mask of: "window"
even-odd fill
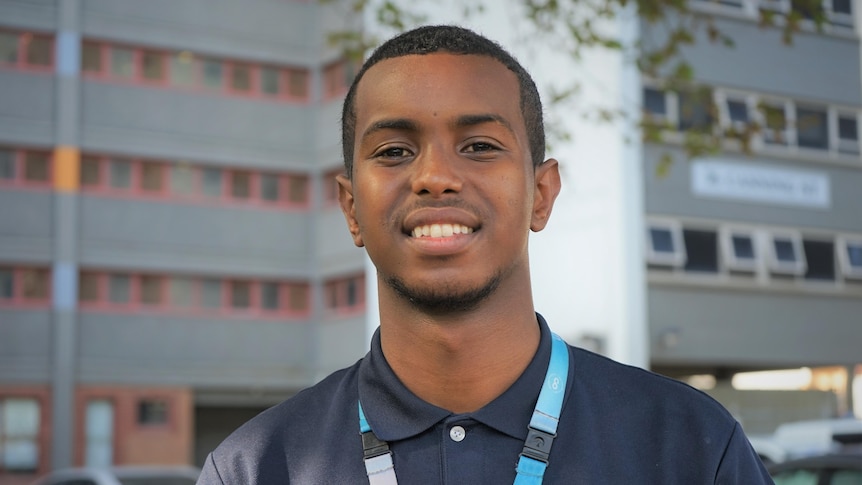
[[[53,65],[53,37],[41,34],[0,31],[0,63],[19,68],[33,68],[45,70]]]
[[[231,306],[235,309],[246,309],[251,307],[251,283],[246,281],[232,281],[230,285],[231,297]]]
[[[170,304],[175,307],[186,308],[191,307],[194,303],[194,282],[191,278],[177,277],[172,277],[169,284],[170,298]]]
[[[8,149],[0,148],[0,180],[16,180],[16,155],[15,151]]]
[[[5,300],[11,300],[15,297],[14,280],[14,270],[11,268],[0,267],[0,301]]]
[[[102,46],[96,42],[84,41],[83,43],[81,55],[81,71],[87,73],[100,73],[104,70],[103,61]]]
[[[804,274],[806,270],[806,264],[802,250],[801,237],[795,233],[781,233],[777,234],[773,234],[769,248],[770,248],[769,267],[772,272],[777,274],[794,275]]]
[[[232,173],[231,174],[231,196],[240,199],[249,199],[251,196],[251,174],[248,172],[243,172],[237,171]]]
[[[251,77],[252,77],[250,65],[239,63],[234,63],[231,67],[231,85],[232,90],[240,92],[247,92],[251,91],[252,85]]]
[[[147,50],[143,50],[141,54],[142,68],[142,77],[148,81],[163,81],[165,78],[165,70],[164,55],[160,52]]]
[[[288,92],[291,97],[295,98],[304,99],[308,97],[308,72],[303,70],[288,70]]]
[[[280,197],[279,190],[280,181],[278,175],[268,174],[261,174],[260,178],[261,186],[261,198],[266,201],[275,202],[279,201]]]
[[[113,465],[114,406],[110,400],[104,399],[87,401],[85,415],[85,467],[105,467]]]
[[[328,309],[340,312],[351,312],[363,309],[365,304],[364,299],[364,274],[355,276],[326,282],[326,305]]]
[[[845,277],[858,280],[862,279],[862,236],[839,236],[837,242],[837,246],[841,270]]]
[[[113,46],[110,51],[111,67],[111,76],[122,79],[131,79],[135,74],[135,60],[134,62],[135,53],[132,49]]]
[[[50,271],[45,268],[0,266],[0,303],[5,304],[31,306],[35,305],[42,306],[49,304],[50,290]]]
[[[110,168],[109,172],[110,176],[110,187],[116,189],[127,189],[131,188],[131,176],[132,168],[131,163],[127,161],[114,159],[110,161]]]
[[[349,85],[345,61],[339,61],[324,67],[323,73],[323,93],[325,98],[330,98],[338,96],[344,93]]]
[[[826,109],[821,109],[797,107],[796,119],[797,143],[799,147],[826,150],[829,148],[829,138],[827,126],[827,113]]]
[[[663,120],[667,118],[668,112],[666,101],[665,93],[657,89],[646,87],[643,92],[644,111],[651,116]]]
[[[25,51],[25,58],[27,65],[36,66],[48,67],[52,65],[52,41],[49,37],[38,35],[28,34],[23,34],[22,39]]]
[[[212,197],[221,197],[223,192],[222,175],[222,171],[218,169],[210,168],[203,169],[202,188],[204,195]]]
[[[195,172],[189,164],[178,162],[171,167],[170,178],[170,187],[173,194],[186,196],[192,194],[195,188],[194,179]]]
[[[0,31],[0,62],[14,65],[18,63],[18,53],[19,35],[13,33]]]
[[[704,90],[703,91],[680,93],[678,95],[678,117],[680,130],[693,130],[701,132],[709,131],[712,125],[712,97],[710,91]]]
[[[717,235],[715,231],[701,230],[683,229],[683,238],[685,246],[686,260],[684,270],[690,272],[700,272],[717,273],[719,269]]]
[[[161,192],[163,187],[163,165],[156,163],[145,162],[141,164],[141,189],[147,192]]]
[[[307,203],[308,195],[308,181],[307,177],[295,176],[291,176],[289,179],[289,199],[291,203],[298,204],[303,204]]]
[[[36,472],[39,462],[39,448],[40,404],[36,399],[28,398],[6,398],[0,400],[0,451],[0,471],[11,472]]]
[[[194,85],[196,81],[195,74],[195,59],[193,53],[186,51],[182,51],[171,56],[170,61],[170,83],[175,86],[189,87]]]
[[[261,307],[266,310],[275,311],[279,310],[280,306],[280,287],[278,283],[268,282],[263,282],[261,285]]]
[[[149,275],[142,275],[140,278],[140,299],[142,304],[149,305],[159,305],[163,303],[163,293],[162,289],[163,285],[162,277]]]
[[[47,153],[33,152],[25,152],[24,161],[24,180],[31,182],[48,182],[50,179],[50,157]]]
[[[100,279],[98,273],[86,272],[82,272],[79,277],[79,301],[83,303],[92,303],[100,301],[100,290],[99,285]]]
[[[837,149],[839,153],[860,155],[858,121],[856,115],[849,115],[839,114],[837,117]]]
[[[724,229],[721,234],[722,240],[723,255],[725,264],[731,271],[752,272],[756,270],[759,257],[754,233],[750,230],[740,229]]]
[[[308,295],[309,293],[307,285],[292,285],[289,287],[290,297],[290,303],[289,307],[292,312],[306,312],[308,309]]]
[[[202,282],[201,289],[201,303],[203,307],[212,309],[221,307],[222,296],[221,281],[211,279],[207,279]]]
[[[221,90],[224,85],[223,67],[221,62],[213,59],[206,59],[202,61],[202,75],[204,87],[211,89]]]
[[[788,145],[789,139],[787,127],[788,123],[784,105],[763,105],[761,109],[763,120],[763,138],[765,143],[776,145]]]
[[[280,83],[280,72],[278,69],[271,67],[264,66],[260,68],[260,90],[263,94],[272,95],[277,95],[281,92]]]
[[[804,239],[803,246],[807,267],[804,276],[806,280],[815,280],[836,281],[835,260],[835,249],[833,241],[820,241]]]
[[[112,274],[109,278],[109,302],[115,304],[124,304],[130,302],[131,286],[131,279],[129,275],[121,274]]]
[[[851,0],[827,0],[826,4],[827,8],[827,17],[832,24],[840,27],[853,28],[853,14]]]
[[[101,165],[100,161],[97,157],[83,156],[81,162],[80,181],[82,186],[99,186],[101,183]]]
[[[168,404],[166,400],[160,399],[143,399],[138,402],[137,423],[143,426],[162,426],[168,424]]]
[[[649,222],[646,235],[647,239],[646,257],[649,264],[664,266],[681,266],[685,264],[685,249],[683,245],[681,225],[673,221],[665,221],[661,222]]]
[[[22,295],[25,300],[44,300],[48,298],[49,278],[49,273],[47,269],[28,268],[19,270],[22,282]]]

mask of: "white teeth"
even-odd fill
[[[411,233],[413,237],[427,237],[442,238],[449,237],[460,234],[469,234],[473,232],[473,228],[459,224],[447,224],[434,224],[419,226],[413,229]]]

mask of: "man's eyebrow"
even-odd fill
[[[394,119],[385,119],[377,121],[370,125],[362,134],[363,139],[379,131],[385,130],[418,131],[418,126],[414,121],[403,118],[396,118]]]
[[[457,118],[453,124],[457,127],[468,127],[488,123],[496,123],[502,125],[511,132],[513,129],[508,120],[501,116],[493,113],[489,113],[487,114],[474,114],[464,115]]]

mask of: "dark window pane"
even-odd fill
[[[357,288],[358,284],[356,279],[349,279],[346,283],[346,288],[347,306],[351,307],[356,305],[358,301],[358,290]]]
[[[164,59],[164,53],[144,50],[142,54],[143,77],[148,80],[159,81],[164,80],[165,76]]]
[[[222,61],[207,59],[202,62],[202,67],[203,83],[206,87],[214,89],[221,89],[223,86],[223,70]]]
[[[662,228],[650,228],[650,236],[652,243],[653,250],[658,253],[671,253],[675,252],[672,234],[671,230]]]
[[[231,306],[234,308],[249,308],[251,304],[251,282],[245,282],[235,281],[231,283]]]
[[[93,72],[97,73],[102,71],[102,49],[99,44],[85,41],[83,44],[81,56],[81,68],[83,72]]]
[[[811,0],[791,0],[791,4],[793,9],[803,16],[803,18],[811,20],[819,18],[822,18],[824,12],[823,9],[822,2],[819,1],[815,2]]]
[[[163,185],[163,168],[160,164],[154,163],[143,163],[141,167],[141,188],[146,191],[153,192],[161,192]]]
[[[280,285],[276,283],[266,282],[261,284],[261,299],[262,307],[267,310],[279,310],[279,293]]]
[[[261,91],[265,94],[275,95],[279,94],[280,88],[280,71],[277,69],[269,67],[261,67],[260,72],[260,79]]]
[[[24,165],[24,178],[28,181],[47,182],[49,179],[49,155],[43,153],[33,152],[28,152],[25,154]]]
[[[794,263],[798,261],[794,246],[792,241],[788,239],[782,239],[776,238],[774,241],[774,246],[776,257],[779,262],[785,262]]]
[[[261,199],[268,201],[279,201],[279,178],[277,175],[269,174],[262,174],[260,178],[261,184]]]
[[[827,125],[827,114],[825,110],[819,110],[800,108],[797,111],[797,140],[800,147],[820,149],[827,149],[829,144]]]
[[[327,308],[331,309],[335,309],[339,307],[338,288],[338,282],[334,282],[327,285]]]
[[[98,274],[84,272],[80,274],[79,281],[79,301],[86,302],[95,302],[99,300],[99,279]]]
[[[289,71],[289,81],[288,89],[291,96],[299,98],[305,98],[308,94],[308,74],[306,71],[294,70]]]
[[[847,252],[848,260],[851,266],[855,268],[862,268],[862,244],[847,244]]]
[[[840,139],[858,141],[858,128],[857,119],[854,117],[846,117],[840,116],[838,119],[838,135]]]
[[[172,85],[179,86],[192,86],[195,82],[195,60],[193,55],[188,50],[174,54],[170,59],[170,81]]]
[[[201,285],[201,303],[203,307],[212,309],[221,307],[221,302],[222,298],[221,291],[221,281],[217,280],[209,279],[203,281]]]
[[[822,280],[835,280],[836,277],[834,252],[834,243],[826,241],[815,241],[803,240],[803,248],[805,253],[807,264],[807,270],[805,274],[805,279]]]
[[[131,187],[131,171],[132,167],[130,161],[112,160],[110,163],[110,184],[112,188],[126,189]]]
[[[12,299],[14,295],[14,271],[10,268],[0,268],[0,299]]]
[[[832,0],[832,11],[836,13],[848,14],[848,15],[852,13],[851,0]]]
[[[34,36],[30,34],[25,34],[24,38],[26,43],[25,47],[26,51],[25,54],[27,64],[31,65],[46,66],[50,66],[52,59],[52,44],[51,39],[44,36]]]
[[[735,122],[748,123],[749,119],[747,106],[744,101],[736,100],[728,100],[727,103],[729,118],[731,122]]]
[[[140,290],[141,294],[141,302],[148,305],[156,305],[161,304],[163,300],[162,287],[162,278],[157,276],[151,276],[147,275],[145,276],[141,276],[140,281],[141,286]]]
[[[717,237],[716,232],[710,231],[688,230],[683,230],[683,237],[687,255],[686,262],[684,269],[687,271],[700,272],[718,272],[718,264]]]
[[[753,242],[751,236],[745,236],[733,235],[732,240],[734,255],[737,259],[755,259],[755,252]]]
[[[305,311],[308,307],[308,287],[303,285],[304,286],[290,286],[290,309],[296,311]]]
[[[667,112],[664,92],[651,88],[644,88],[644,108],[649,114],[666,116]]]
[[[243,64],[233,64],[231,71],[231,86],[233,90],[246,92],[251,90],[251,67]]]
[[[18,49],[19,35],[6,32],[0,32],[0,63],[6,63],[13,64],[17,63],[18,57]]]
[[[221,197],[223,192],[222,185],[222,171],[218,169],[207,168],[203,170],[202,184],[203,188],[203,193],[208,196],[217,197]]]
[[[134,74],[134,52],[132,49],[116,47],[111,47],[111,74],[116,77],[121,78],[131,78]]]
[[[14,180],[16,176],[15,163],[16,156],[15,155],[15,151],[7,149],[0,149],[0,179],[10,180]]]
[[[117,274],[109,276],[109,301],[112,303],[128,303],[130,299],[130,292],[131,280],[130,276]]]
[[[291,176],[289,180],[289,198],[290,202],[301,204],[307,202],[307,189],[308,181],[306,177],[295,176]]]
[[[140,400],[138,404],[138,411],[137,422],[141,425],[163,425],[168,423],[168,405],[166,401],[153,399]]]
[[[20,272],[22,283],[22,293],[24,298],[40,300],[48,298],[49,274],[48,270],[42,269],[25,269]]]
[[[706,93],[680,93],[678,97],[679,99],[679,110],[678,117],[680,130],[693,130],[704,131],[709,129],[712,123],[710,112],[710,108],[711,100]]]
[[[231,194],[234,198],[247,199],[251,196],[251,174],[247,172],[233,172],[231,178]]]
[[[100,183],[100,162],[98,158],[94,157],[82,157],[80,179],[82,186],[98,186]]]

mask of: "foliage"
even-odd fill
[[[683,94],[691,108],[703,110],[705,122],[683,127],[671,127],[644,114],[639,120],[628,120],[637,124],[645,142],[661,142],[670,132],[684,148],[687,155],[693,157],[719,151],[731,143],[744,152],[750,152],[752,137],[764,128],[754,122],[742,127],[723,129],[718,126],[718,111],[710,87],[699,84],[694,69],[686,58],[686,48],[698,42],[707,42],[720,48],[735,49],[734,39],[721,30],[708,4],[721,0],[455,0],[462,17],[467,19],[484,13],[489,2],[507,2],[512,12],[526,20],[533,35],[527,40],[543,46],[554,46],[555,52],[579,61],[588,49],[607,49],[621,52],[635,62],[644,77],[663,89]],[[371,11],[377,24],[375,30],[388,36],[428,22],[427,9],[440,8],[435,0],[346,0],[354,14]],[[822,0],[791,0],[786,11],[759,9],[760,28],[780,30],[783,43],[791,45],[796,34],[811,24],[820,31],[826,21]],[[329,39],[341,46],[351,58],[359,59],[381,40],[364,32],[336,32]],[[628,46],[606,26],[626,8],[634,9],[641,22],[640,40]],[[570,85],[543,87],[545,101],[551,111],[579,96],[580,86],[573,81]],[[592,106],[592,112],[581,114],[597,122],[614,122],[625,116],[624,111]],[[570,134],[551,119],[546,125],[551,143],[572,138]],[[659,176],[669,169],[672,158],[668,155],[658,166]],[[763,119],[769,124],[769,113],[763,110]],[[317,0],[325,4],[340,0]]]

